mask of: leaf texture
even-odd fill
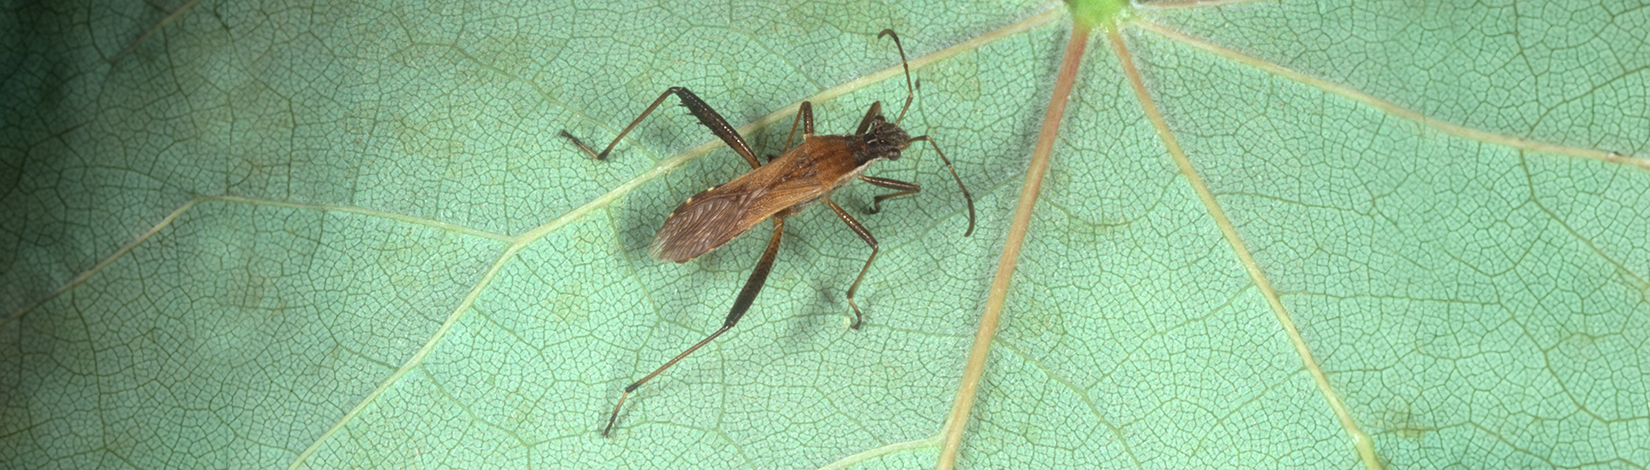
[[[937,2],[647,3],[285,3],[281,2],[7,6],[0,157],[0,390],[0,461],[13,468],[383,467],[593,468],[931,467],[1070,24],[1060,3]],[[1106,35],[1095,35],[1076,87],[960,456],[963,468],[1348,468],[1372,464],[1355,450],[1355,428],[1391,468],[1644,468],[1650,458],[1650,92],[1650,8],[1630,2],[1237,2],[1138,4],[1117,28],[1147,87],[1137,94]],[[768,286],[739,327],[637,391],[609,440],[599,430],[623,387],[717,328],[766,240],[748,235],[687,264],[653,262],[645,252],[663,217],[687,197],[742,173],[747,165],[675,106],[654,114],[600,163],[581,155],[557,131],[604,144],[666,86],[688,86],[730,120],[760,153],[779,153],[796,103],[812,98],[821,133],[849,132],[873,100],[897,106],[905,92],[892,42],[875,37],[884,27],[899,30],[921,88],[904,128],[936,139],[978,199],[980,232],[967,239],[964,201],[932,150],[916,147],[868,172],[925,186],[862,217],[878,188],[852,184],[834,196],[876,235],[883,249],[858,294],[867,326],[850,332],[845,291],[871,250],[822,207],[793,217]],[[1155,105],[1179,149],[1168,147],[1142,101]]]

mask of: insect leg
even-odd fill
[[[866,213],[874,214],[880,212],[880,205],[882,201],[891,198],[913,194],[920,192],[921,188],[919,184],[884,178],[861,175],[859,179],[873,185],[886,188],[898,190],[898,192],[875,196],[873,199],[873,206]]]
[[[856,135],[861,135],[866,133],[874,118],[880,114],[880,100],[872,104],[860,122],[855,132]]]
[[[868,230],[838,205],[828,198],[823,198],[823,202],[863,240],[871,247],[872,251],[858,276],[848,290],[846,294],[849,304],[855,315],[854,321],[850,325],[851,329],[859,329],[861,325],[862,315],[854,300],[854,294],[879,251],[878,243]]]
[[[784,216],[780,215],[773,218],[774,231],[771,240],[752,273],[736,298],[733,306],[722,327],[704,339],[690,347],[638,381],[626,387],[614,409],[607,424],[602,433],[604,437],[609,436],[618,415],[628,395],[647,382],[732,328],[750,308],[754,300],[763,287],[776,256],[782,237],[784,225]]]
[[[814,118],[810,102],[804,101],[801,106],[799,112],[802,120],[804,131],[804,136],[808,136],[815,135]]]
[[[593,151],[566,131],[562,131],[561,135],[568,138],[584,152],[599,160],[605,159],[618,142],[652,112],[671,94],[676,94],[683,106],[704,125],[749,163],[753,169],[760,166],[754,154],[738,132],[721,116],[702,100],[685,87],[669,87],[633,121],[617,135],[611,143],[599,153]]]
[[[799,105],[799,110],[785,144],[782,149],[789,150],[793,141],[799,123],[802,124],[804,131],[804,136],[814,135],[814,121],[810,102],[804,101]]]

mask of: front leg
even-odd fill
[[[869,267],[876,257],[879,251],[879,244],[868,230],[838,205],[828,198],[821,199],[851,230],[870,246],[872,251],[855,280],[846,293],[846,297],[855,316],[849,328],[858,330],[862,323],[862,314],[854,300],[854,296]]]
[[[873,199],[873,205],[866,213],[873,214],[880,212],[880,205],[882,201],[891,198],[913,194],[920,192],[921,188],[919,184],[884,178],[861,175],[859,178],[867,183],[877,186],[898,190],[897,192],[893,193],[875,196]]]

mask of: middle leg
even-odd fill
[[[804,137],[814,135],[814,120],[810,102],[804,101],[800,104],[798,113],[793,121],[793,125],[788,136],[785,144],[781,150],[782,153],[790,150],[797,128],[799,124],[803,127]],[[766,159],[770,162],[779,157],[778,155],[768,154]]]
[[[814,135],[814,119],[810,101],[804,101],[799,105],[799,110],[785,144],[782,150],[790,150],[799,122],[803,127],[804,137]]]

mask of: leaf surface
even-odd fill
[[[930,467],[958,382],[1070,25],[1059,4],[936,3],[646,4],[227,4],[14,6],[5,17],[5,124],[0,129],[0,245],[0,386],[0,461],[19,468],[375,467],[690,468]],[[965,468],[1361,467],[1348,426],[1370,436],[1381,463],[1397,468],[1645,467],[1650,461],[1650,237],[1650,8],[1613,2],[1407,4],[1347,1],[1139,5],[1120,31],[1148,94],[1198,178],[1181,173],[1105,35],[1096,35],[1083,65],[960,456]],[[870,250],[824,208],[793,217],[768,286],[737,328],[635,393],[609,440],[599,430],[624,386],[717,328],[765,242],[763,229],[686,264],[652,262],[645,252],[662,218],[686,197],[744,172],[745,164],[675,106],[660,107],[602,163],[585,158],[556,134],[563,129],[602,145],[668,86],[688,86],[746,133],[758,153],[779,152],[791,121],[784,109],[812,96],[820,133],[850,132],[870,102],[898,105],[905,92],[892,42],[875,38],[884,27],[899,31],[922,87],[904,126],[941,144],[978,200],[980,232],[967,239],[964,202],[931,149],[914,149],[869,174],[920,183],[925,191],[861,216],[878,188],[852,184],[834,196],[878,237],[882,251],[857,295],[868,324],[850,332],[844,294]],[[1205,187],[1227,219],[1215,217],[1196,189]]]

